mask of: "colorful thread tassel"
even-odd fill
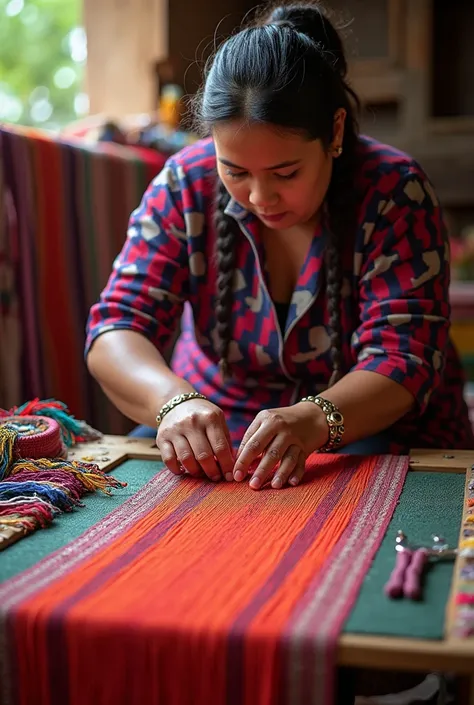
[[[15,441],[18,435],[18,432],[6,425],[0,429],[0,482],[4,479],[12,461]]]
[[[60,457],[36,457],[36,451],[44,447],[45,430],[56,429],[58,442],[60,426],[63,441],[59,443],[59,448],[64,448],[63,443],[71,445],[88,436],[90,427],[67,414],[65,405],[55,402],[49,406],[51,400],[44,402],[34,401],[6,413],[0,412],[0,550],[5,536],[10,536],[7,529],[28,532],[48,526],[57,514],[70,511],[79,506],[83,506],[81,500],[86,493],[98,490],[110,496],[112,488],[124,487],[126,484],[103,472],[94,464],[67,460]],[[24,459],[18,451],[27,447],[35,457]],[[51,451],[58,451],[58,443],[49,446]],[[18,423],[16,418],[24,417],[24,422]]]
[[[70,413],[65,403],[53,399],[41,400],[37,398],[20,406],[7,410],[0,409],[0,417],[11,416],[15,415],[22,416],[46,416],[52,418],[59,424],[61,431],[62,439],[66,446],[70,447],[76,443],[101,439],[103,435],[98,431],[90,426],[84,421],[78,420]]]

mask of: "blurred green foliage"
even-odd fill
[[[87,113],[88,106],[82,85],[87,51],[84,31],[81,26],[81,0],[0,0],[0,121],[39,126],[49,129],[56,129]]]

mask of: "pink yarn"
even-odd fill
[[[466,593],[459,593],[456,597],[456,604],[461,605],[474,605],[474,594]]]

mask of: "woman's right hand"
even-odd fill
[[[234,456],[230,436],[223,412],[215,405],[209,401],[198,399],[191,399],[180,404],[166,414],[158,429],[156,442],[161,454],[163,461],[171,472],[180,476],[185,470],[196,477],[204,474],[213,481],[219,481],[224,477],[229,481],[233,480]]]

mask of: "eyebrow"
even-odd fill
[[[271,166],[265,168],[265,170],[276,170],[292,166],[299,164],[303,160],[299,159],[298,160],[288,161],[284,162]],[[223,158],[219,158],[219,162],[229,167],[244,171],[248,171],[246,168],[235,164]]]

